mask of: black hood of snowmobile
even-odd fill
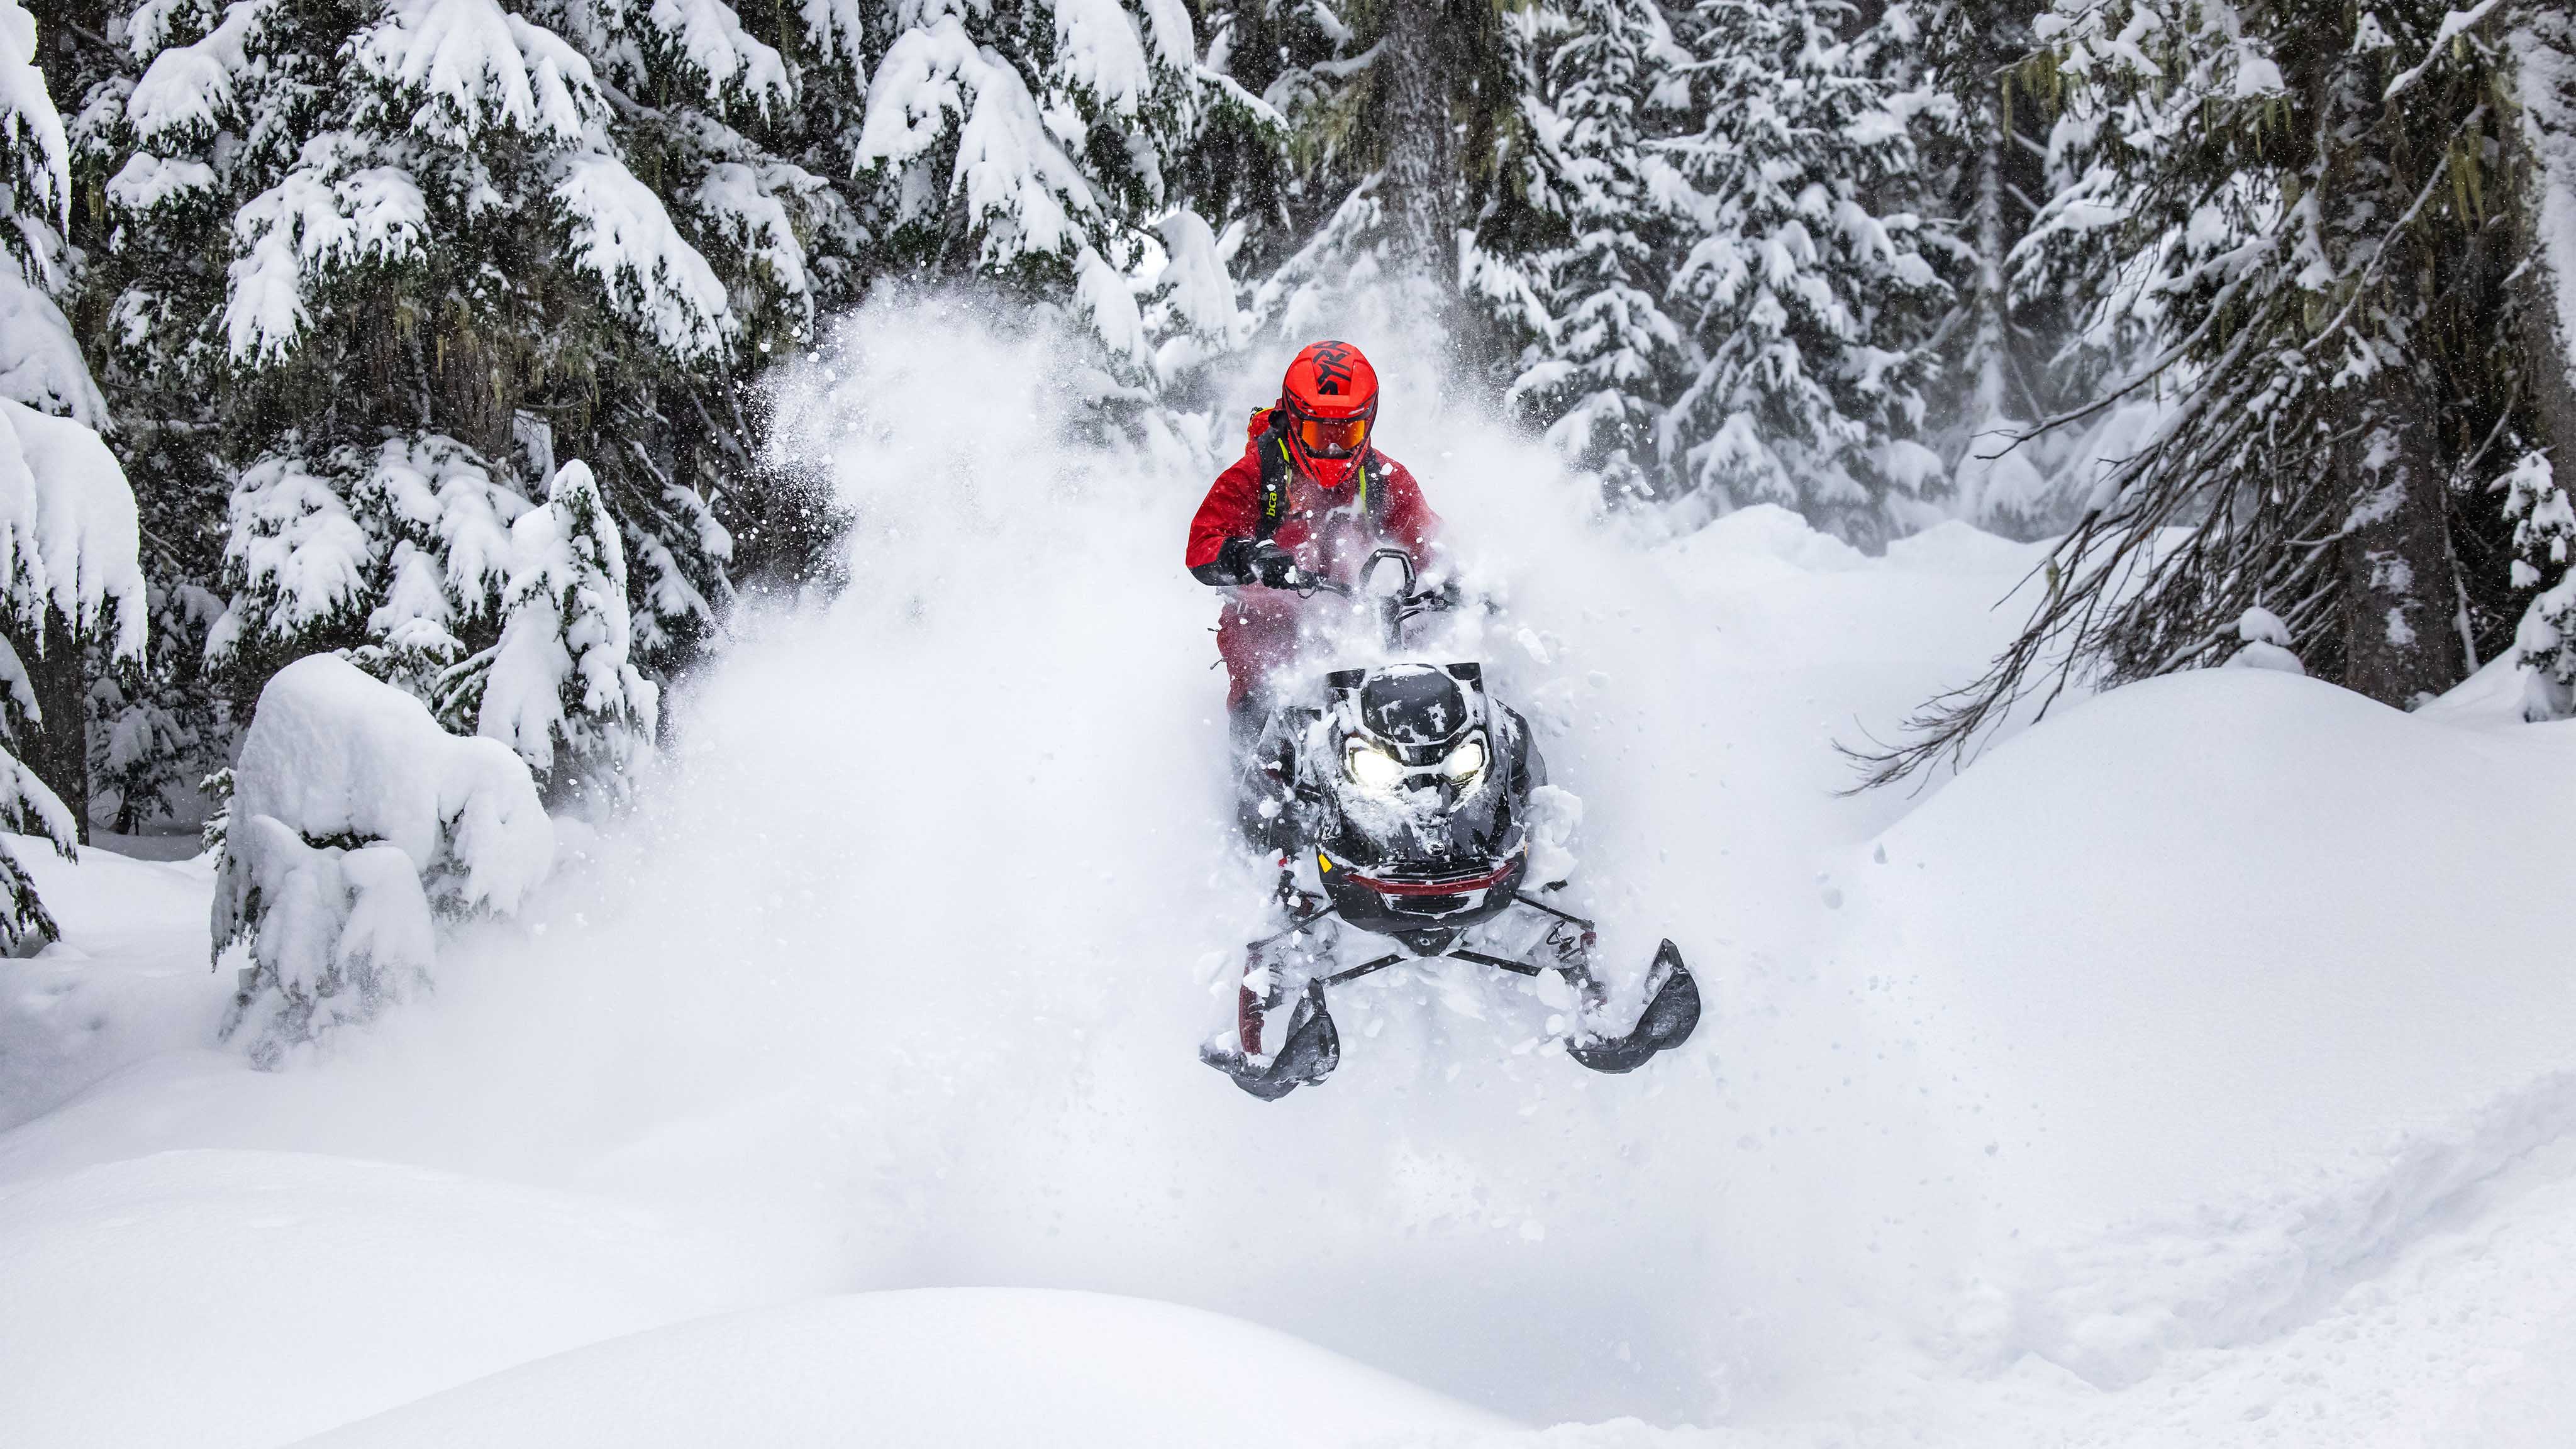
[[[1326,802],[1311,841],[1325,889],[1347,921],[1360,928],[1409,939],[1427,929],[1453,932],[1488,918],[1507,906],[1526,866],[1525,819],[1529,792],[1538,781],[1525,725],[1516,713],[1491,702],[1477,664],[1408,664],[1329,675],[1318,749],[1304,753],[1305,789]],[[1396,790],[1370,791],[1344,775],[1344,751],[1356,737],[1421,770]],[[1463,788],[1435,772],[1437,766],[1470,739],[1481,740],[1487,756],[1483,771]]]

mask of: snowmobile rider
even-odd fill
[[[1302,349],[1287,369],[1277,404],[1252,413],[1244,455],[1217,477],[1191,522],[1185,564],[1199,581],[1230,590],[1218,620],[1218,648],[1229,675],[1229,732],[1240,749],[1257,736],[1272,706],[1270,677],[1297,659],[1305,600],[1295,591],[1304,575],[1350,585],[1372,549],[1391,544],[1406,549],[1423,568],[1438,525],[1410,472],[1373,446],[1379,387],[1373,368],[1357,347],[1343,341],[1321,341]]]

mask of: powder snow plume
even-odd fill
[[[1332,1087],[1266,1110],[1196,1063],[1195,1046],[1227,1020],[1241,943],[1260,927],[1265,879],[1228,830],[1214,596],[1179,567],[1185,524],[1244,412],[1224,405],[1212,441],[1169,427],[1140,444],[1087,427],[1076,368],[1042,335],[993,327],[968,303],[932,300],[876,306],[849,320],[781,399],[798,463],[824,471],[852,518],[848,588],[829,604],[752,620],[737,652],[675,705],[679,746],[635,827],[607,837],[524,943],[496,931],[389,1040],[437,1036],[393,1055],[502,1064],[447,1085],[513,1122],[476,1153],[593,1161],[583,1178],[738,1215],[788,1278],[868,1288],[980,1282],[1114,1289],[1256,1318],[1430,1385],[1538,1418],[1709,1415],[1835,1341],[1846,1304],[1900,1298],[1935,1265],[1907,1228],[1874,1224],[1875,1182],[1907,1170],[1830,1147],[1834,1137],[1905,1120],[1897,1090],[1845,1092],[1783,1120],[1762,1097],[1848,1074],[1826,1026],[1750,1035],[1725,1023],[1735,1011],[1835,1012],[1797,958],[1803,915],[1755,907],[1766,894],[1813,902],[1800,839],[1840,781],[1819,731],[1812,760],[1728,785],[1723,735],[1762,691],[1725,691],[1645,619],[1731,624],[1603,532],[1545,453],[1439,406],[1428,361],[1396,336],[1359,336],[1385,375],[1384,445],[1422,478],[1470,575],[1505,606],[1445,643],[1488,665],[1537,726],[1559,781],[1586,801],[1576,893],[1603,918],[1606,971],[1624,986],[1670,933],[1714,988],[1709,1042],[1635,1078],[1599,1079],[1534,1048],[1548,1009],[1519,988],[1464,971],[1386,972],[1337,1003],[1349,1047]],[[1253,361],[1239,390],[1250,407],[1286,350]],[[1828,1244],[1884,1238],[1861,1272]],[[1709,873],[1712,827],[1743,869]]]

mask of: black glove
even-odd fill
[[[1213,563],[1200,566],[1194,573],[1201,581],[1213,585],[1245,585],[1258,583],[1281,588],[1294,587],[1300,578],[1294,555],[1274,542],[1237,538],[1226,540]]]
[[[1248,574],[1263,585],[1274,588],[1291,588],[1299,580],[1299,571],[1295,556],[1287,549],[1271,541],[1263,540],[1252,545],[1245,559]]]

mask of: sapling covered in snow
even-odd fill
[[[2276,613],[2259,606],[2248,608],[2237,624],[2237,632],[2243,646],[2225,662],[2227,667],[2257,668],[2304,675],[2306,669],[2291,648],[2293,638],[2287,626]]]
[[[2526,588],[2547,585],[2533,600],[2518,625],[2515,641],[2517,660],[2525,675],[2525,715],[2532,720],[2562,719],[2576,713],[2576,501],[2558,484],[2546,456],[2535,451],[2521,458],[2503,481],[2506,496],[2505,513],[2514,523],[2514,584]]]
[[[287,1050],[341,1024],[366,1020],[423,985],[436,958],[439,922],[514,911],[550,868],[555,837],[524,762],[498,743],[443,731],[419,701],[332,655],[314,655],[281,668],[264,689],[243,740],[218,867],[212,929],[217,959],[238,942],[249,956],[225,1033],[248,1040],[256,1061],[275,1066]]]
[[[499,641],[441,678],[439,712],[458,732],[471,732],[510,746],[556,796],[593,792],[619,798],[639,757],[652,743],[658,715],[659,691],[632,663],[624,551],[590,468],[578,460],[564,464],[553,477],[548,503],[524,513],[511,529],[507,597]]]

